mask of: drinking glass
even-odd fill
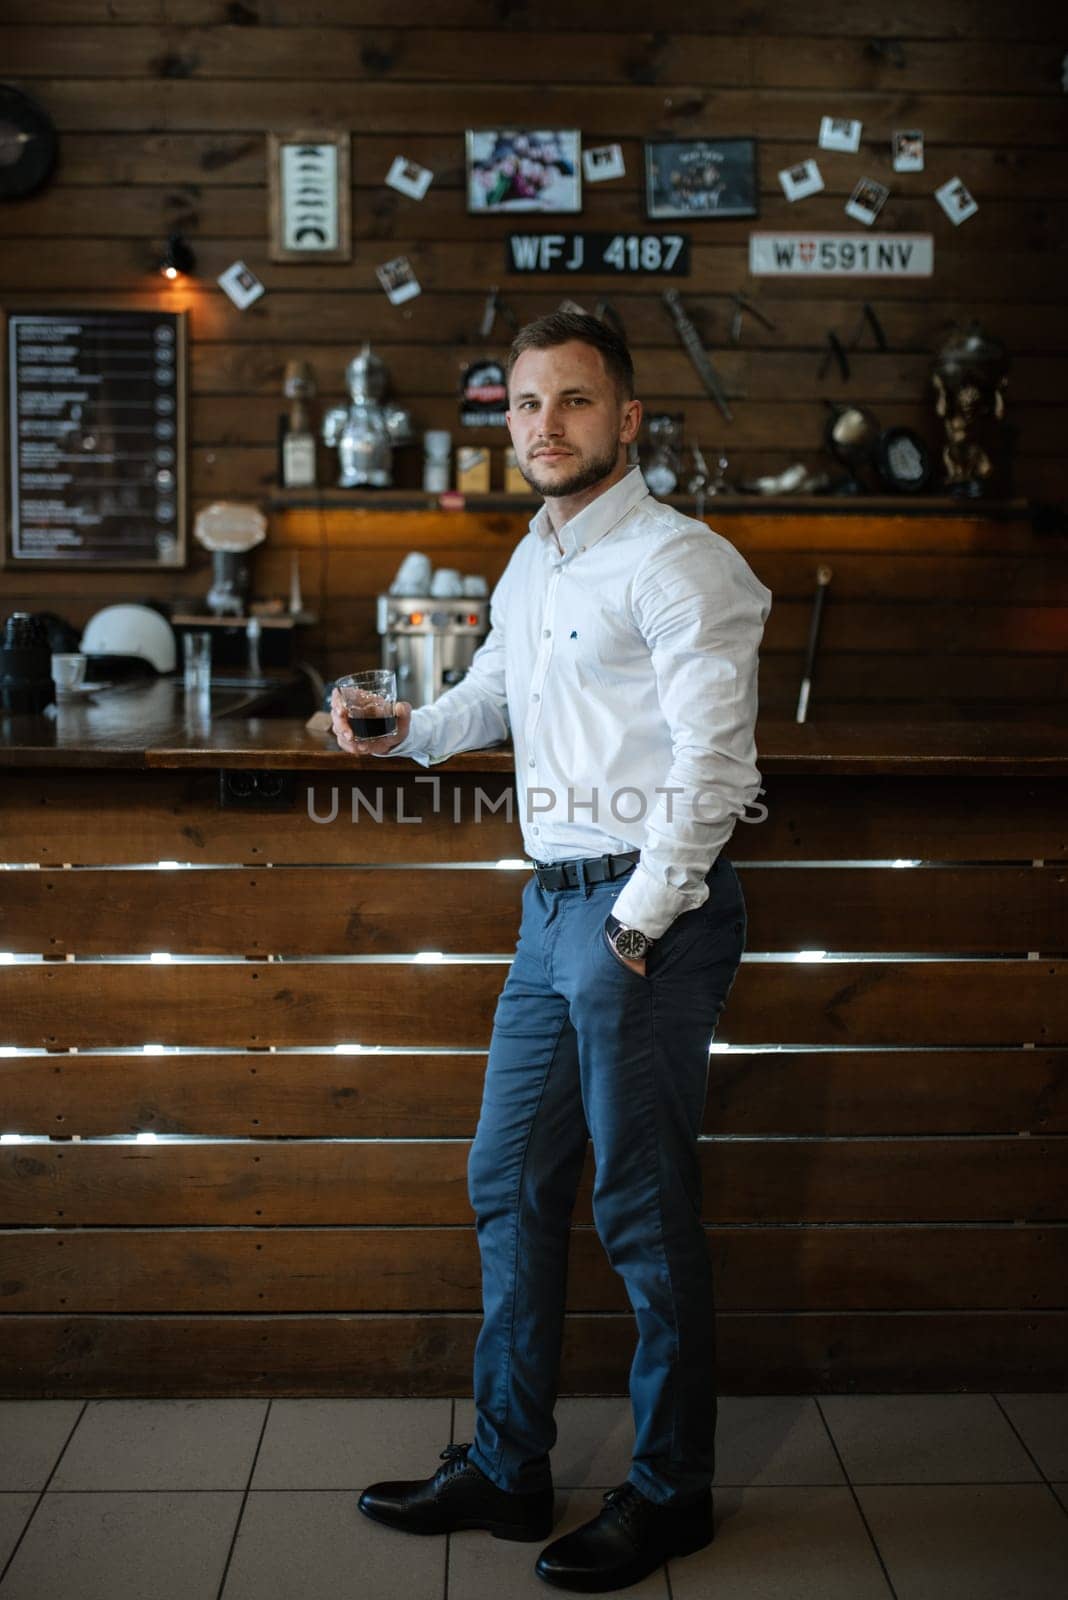
[[[186,691],[201,693],[210,690],[211,676],[211,634],[206,631],[183,633],[184,687]]]
[[[338,679],[336,686],[341,695],[354,736],[359,739],[373,739],[394,734],[398,731],[395,707],[397,693],[396,674],[393,670],[382,669],[362,672]]]

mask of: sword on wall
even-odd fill
[[[709,394],[715,401],[727,422],[733,418],[725,391],[706,351],[696,328],[683,306],[677,289],[669,289],[663,292],[663,299],[674,321],[681,340],[693,366]]]

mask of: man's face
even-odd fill
[[[545,497],[569,497],[595,486],[625,463],[625,447],[637,434],[642,411],[638,401],[623,399],[605,369],[599,350],[578,340],[548,349],[525,351],[517,361],[510,378],[510,408],[507,419],[521,473],[532,488]]]

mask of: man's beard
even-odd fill
[[[578,494],[594,486],[612,473],[616,466],[618,458],[618,446],[613,446],[611,450],[579,467],[571,477],[548,484],[539,481],[535,474],[537,467],[537,460],[520,467],[521,474],[531,487],[546,498],[564,498]]]

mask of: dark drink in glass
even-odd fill
[[[390,716],[369,716],[350,711],[349,720],[354,736],[360,739],[373,739],[397,733],[397,720],[395,714]]]
[[[353,734],[358,740],[372,740],[395,735],[397,731],[397,720],[395,708],[397,690],[395,673],[389,668],[358,673],[339,679],[337,684]]]

